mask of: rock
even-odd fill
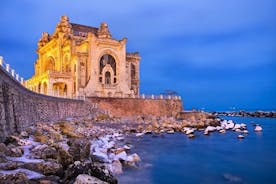
[[[124,151],[125,151],[127,150],[123,147],[124,148],[119,148],[111,150],[111,152],[115,154],[116,155]]]
[[[194,138],[196,136],[193,134],[188,134],[188,138]]]
[[[109,163],[109,168],[112,173],[115,174],[122,174],[123,173],[122,166],[121,162],[118,160],[114,160],[110,165]]]
[[[233,129],[237,132],[244,132],[240,129]]]
[[[52,175],[50,176],[46,176],[42,178],[37,179],[33,179],[30,181],[33,181],[29,184],[33,184],[31,183],[36,184],[57,184],[61,183],[58,181],[60,181],[60,177]]]
[[[262,131],[262,127],[260,125],[256,125],[255,129],[253,130],[257,132],[258,132]]]
[[[134,153],[135,154],[130,155],[127,157],[127,161],[134,162],[140,162],[141,160],[141,159],[138,154]]]
[[[29,136],[29,135],[26,131],[22,131],[20,134],[20,137],[23,138],[28,138]]]
[[[90,157],[93,162],[99,162],[106,163],[104,162],[108,163],[110,162],[110,161],[108,157],[107,152],[103,152],[99,150],[101,149],[96,149],[96,151],[92,153],[92,155]]]
[[[20,149],[22,148],[16,146],[12,144],[9,144],[7,147],[6,154],[5,152],[6,156],[13,157],[21,157],[23,154],[23,149]]]
[[[140,137],[144,135],[144,133],[138,133],[137,132],[136,137]]]
[[[4,163],[8,161],[7,160],[6,156],[2,153],[0,153],[0,163]]]
[[[17,168],[18,166],[17,162],[10,161],[6,160],[6,162],[0,163],[0,170],[13,170]],[[1,156],[0,154],[0,158],[1,160]]]
[[[114,160],[120,160],[127,161],[127,155],[125,151],[121,152],[119,154],[115,155]]]
[[[174,132],[174,130],[172,129],[168,130],[167,131],[168,134],[173,134]]]
[[[58,163],[60,163],[63,167],[67,168],[66,167],[69,165],[73,163],[73,158],[71,154],[66,150],[62,147],[57,147],[58,154],[57,157]]]
[[[10,144],[19,145],[17,143],[20,139],[17,137],[12,135],[8,137],[7,137],[5,141],[6,146],[7,145]]]
[[[209,126],[204,130],[209,132],[216,131],[216,127],[210,126]]]
[[[64,176],[62,180],[62,183],[66,183],[72,180],[81,174],[87,174],[91,176],[93,176],[100,179],[101,180],[111,184],[116,184],[118,183],[117,179],[113,176],[109,170],[107,170],[105,166],[99,166],[93,163],[89,162],[83,162],[76,165],[74,164],[70,165],[65,172]]]
[[[222,133],[222,134],[226,133],[226,130],[222,129],[218,131],[220,132],[218,133]]]
[[[191,129],[186,130],[186,135],[191,134],[195,133],[194,132],[194,129],[193,129],[189,128]]]
[[[243,133],[248,134],[250,132],[247,130],[243,130]]]
[[[238,135],[238,139],[244,139],[244,136],[242,135]]]
[[[248,126],[246,124],[242,123],[239,125],[243,128],[246,128]]]
[[[7,151],[7,147],[4,143],[0,143],[0,153],[1,153],[5,154]]]
[[[101,180],[95,177],[85,174],[81,174],[79,175],[78,175],[74,183],[75,184],[108,184],[108,183]]]
[[[241,125],[239,124],[235,124],[234,128],[232,129],[240,129],[241,127]]]
[[[58,154],[57,150],[53,147],[51,147],[47,145],[43,144],[44,145],[39,145],[32,149],[31,152],[34,156],[34,158],[42,159],[46,160],[44,159],[57,159]]]
[[[0,174],[0,183],[3,184],[25,184],[29,183],[26,174],[22,173],[18,173],[14,174],[10,174],[1,176]]]
[[[70,147],[68,151],[73,156],[73,160],[79,160],[83,161],[89,158],[90,152],[90,148],[91,144],[89,140],[85,139],[70,139],[69,141],[69,145]]]
[[[52,161],[53,162],[48,162],[32,163],[26,163],[20,167],[27,169],[44,174],[45,175],[58,175],[58,176],[62,175],[63,172],[62,165]]]

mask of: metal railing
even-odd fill
[[[15,69],[11,68],[10,65],[5,62],[2,56],[0,56],[0,67],[1,67],[13,78],[19,82],[25,87],[24,84],[24,78],[19,76],[19,74],[15,72]],[[133,96],[133,98],[140,99],[145,99],[160,100],[164,99],[171,100],[181,100],[181,96],[175,95],[152,95],[154,94],[150,95],[142,94],[141,95],[135,96]],[[69,99],[81,100],[85,100],[87,98],[84,96],[74,96],[55,94],[48,94],[48,96],[56,97],[60,98]],[[36,93],[43,94],[36,91],[35,91],[31,90]],[[45,75],[46,73],[48,74],[50,72],[46,72]]]
[[[16,70],[12,68],[9,64],[5,62],[3,57],[1,55],[0,57],[0,67],[1,67],[13,78],[17,81],[21,83],[23,86],[24,84],[24,78],[19,75],[19,74],[14,71]]]
[[[153,94],[151,95],[142,94],[133,98],[146,99],[153,99],[160,100],[164,99],[173,100],[181,100],[181,96],[175,95],[161,95],[163,94],[159,95],[155,95]]]

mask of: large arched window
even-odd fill
[[[106,54],[102,56],[100,60],[100,74],[102,74],[103,69],[106,65],[110,65],[112,67],[114,74],[115,77],[116,75],[116,63],[114,57],[108,54]]]
[[[44,71],[54,71],[55,69],[55,62],[53,58],[51,57],[49,57],[46,61],[44,67]]]

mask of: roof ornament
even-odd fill
[[[61,17],[60,22],[57,24],[55,33],[53,34],[56,35],[57,35],[58,32],[60,32],[64,33],[68,35],[71,33],[71,29],[72,27],[70,23],[69,24],[69,20],[68,16],[64,16],[66,15],[62,16]]]
[[[107,23],[101,23],[100,28],[99,28],[97,33],[99,38],[111,38],[111,35],[109,30],[108,27]]]
[[[41,38],[38,43],[38,48],[40,48],[44,46],[44,45],[50,41],[50,36],[47,32],[43,32]]]

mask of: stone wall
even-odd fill
[[[183,111],[179,113],[177,117],[179,119],[185,119],[185,120],[189,119],[193,119],[197,120],[202,119],[207,119],[211,117],[215,117],[212,114],[204,112],[196,111]]]
[[[25,129],[29,126],[36,122],[41,122],[54,121],[65,118],[70,117],[81,116],[85,116],[95,110],[91,104],[85,102],[80,100],[64,99],[47,96],[35,93],[29,90],[22,86],[19,82],[15,80],[4,70],[0,66],[0,142],[4,140],[6,136],[14,133],[19,132]]]
[[[178,99],[179,100],[173,99],[148,99],[126,98],[97,98],[89,97],[91,98],[87,98],[87,100],[93,103],[97,103],[98,104],[100,108],[108,110],[112,115],[116,117],[141,115],[164,116],[171,116],[175,117],[183,110],[182,105],[182,101]]]
[[[165,116],[171,116],[176,117],[182,110],[182,101],[174,99],[147,99],[125,98],[106,98],[92,97],[88,98],[84,101],[79,100],[65,99],[47,96],[30,91],[9,75],[4,69],[0,67],[0,142],[4,140],[8,135],[20,132],[36,122],[43,122],[54,121],[70,117],[81,117],[101,111],[101,109],[107,109],[114,117],[123,117],[140,115]],[[94,103],[98,103],[98,108],[94,109]]]

